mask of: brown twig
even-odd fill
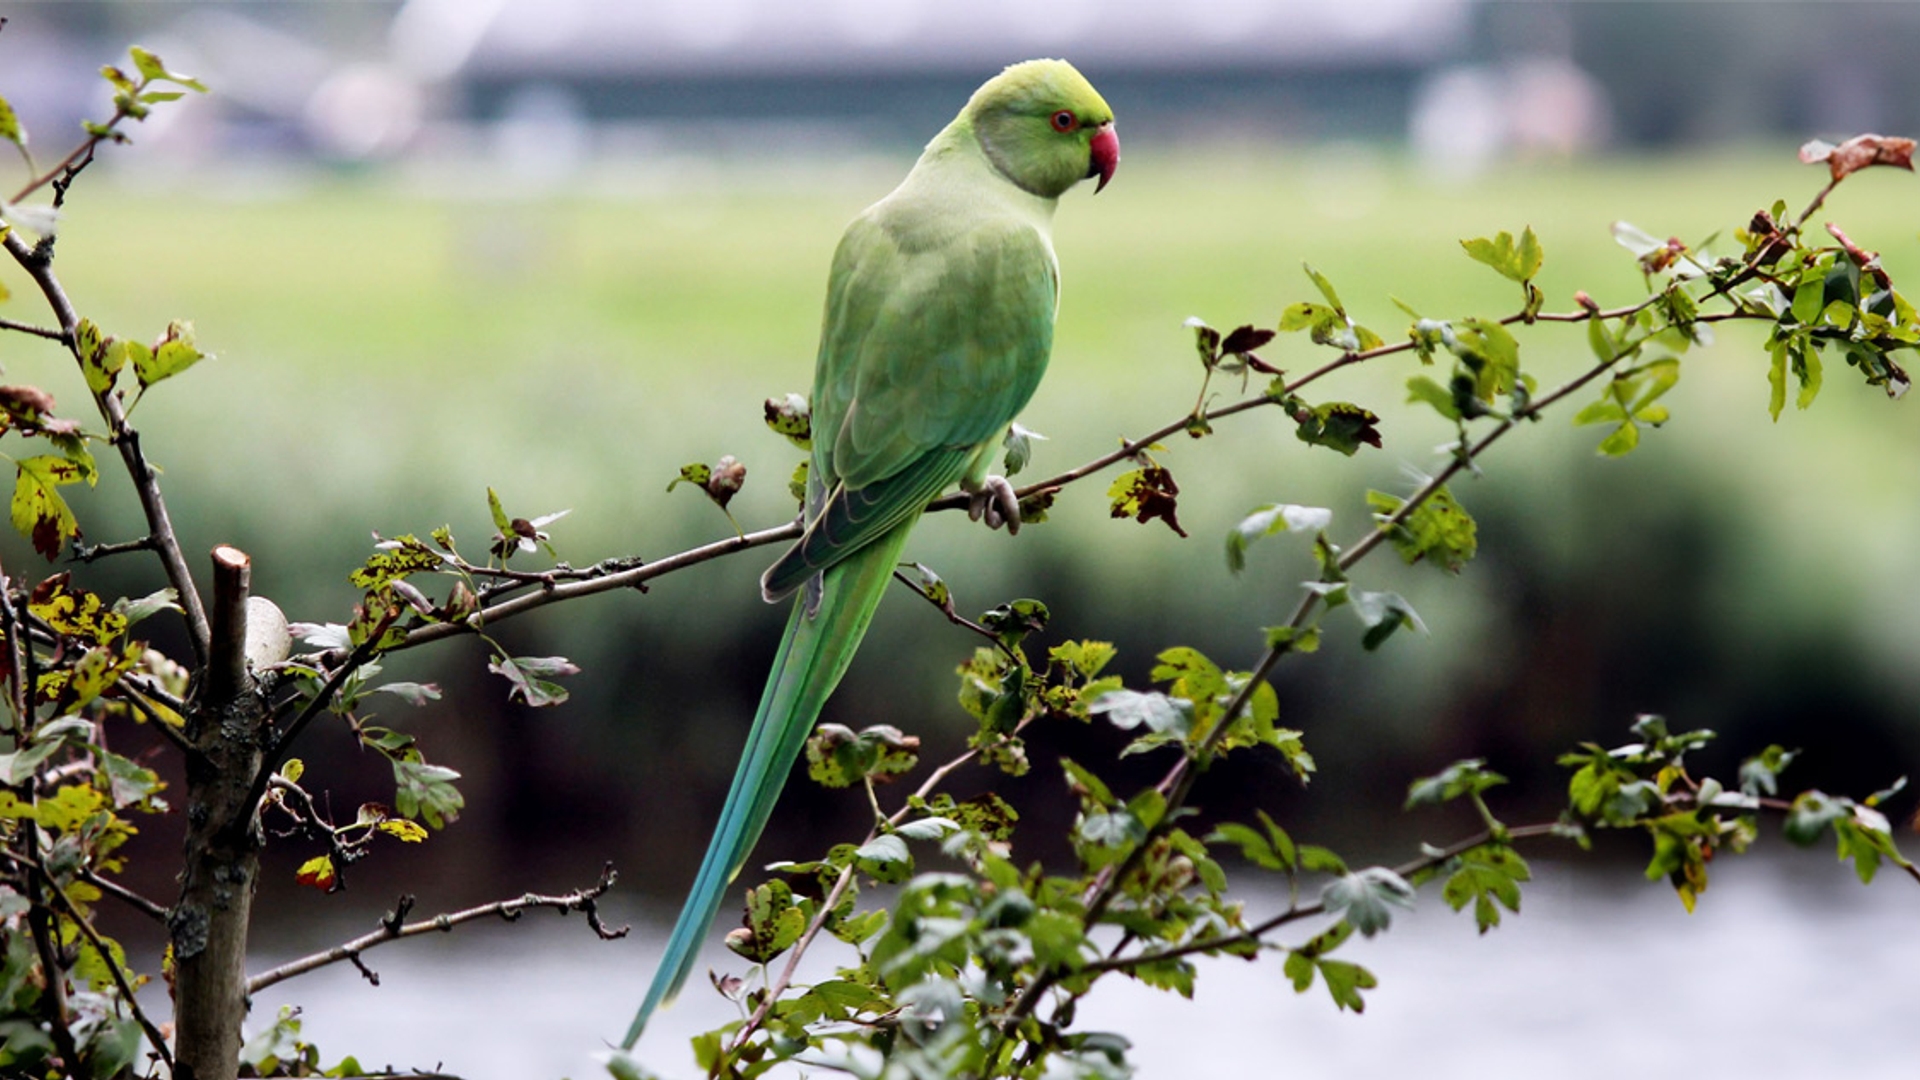
[[[69,339],[66,333],[58,329],[43,327],[10,319],[0,318],[0,330],[13,331],[41,337],[65,344]]]
[[[361,965],[360,954],[385,943],[432,932],[447,932],[457,925],[491,916],[514,921],[528,909],[550,908],[562,914],[578,911],[585,914],[594,933],[603,940],[614,940],[626,936],[629,927],[610,928],[600,919],[597,902],[614,884],[618,876],[608,863],[597,884],[557,896],[528,893],[514,899],[498,901],[410,923],[403,921],[415,901],[409,896],[401,898],[395,912],[389,914],[379,929],[331,948],[279,966],[248,979],[246,990],[250,996],[283,981],[335,963],[352,962],[377,983],[377,978]]]
[[[171,1073],[174,1065],[171,1049],[157,1026],[146,1015],[139,1005],[136,994],[121,965],[98,933],[69,897],[47,877],[49,892],[68,917],[97,952],[125,1003],[144,1032],[149,1042]],[[57,981],[54,971],[48,969],[49,981]],[[43,865],[39,870],[42,875],[47,874]]]

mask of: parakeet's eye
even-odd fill
[[[1071,111],[1063,110],[1052,114],[1051,123],[1055,130],[1062,133],[1071,131],[1078,126],[1077,118]]]

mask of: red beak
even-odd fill
[[[1099,128],[1090,141],[1090,164],[1086,178],[1099,177],[1096,193],[1103,189],[1112,178],[1120,159],[1120,146],[1113,124],[1109,122]]]

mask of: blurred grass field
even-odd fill
[[[526,194],[478,175],[304,177],[252,192],[224,183],[144,182],[131,170],[83,179],[63,220],[58,267],[79,309],[114,334],[145,337],[186,316],[217,359],[151,392],[136,413],[190,553],[232,541],[255,555],[255,586],[300,620],[341,621],[356,597],[345,579],[370,537],[450,524],[472,555],[485,549],[489,484],[521,516],[574,508],[553,530],[563,559],[662,554],[731,530],[696,493],[664,490],[682,463],[736,454],[750,470],[735,512],[749,529],[791,516],[785,481],[799,455],[760,424],[762,398],[808,387],[826,265],[844,222],[904,174],[906,157],[834,163],[764,161],[592,176],[564,193]],[[1498,767],[1548,783],[1551,764],[1518,762],[1530,747],[1623,733],[1633,710],[1673,711],[1676,725],[1728,728],[1742,753],[1776,727],[1837,709],[1897,755],[1920,742],[1910,546],[1920,521],[1915,405],[1890,403],[1835,361],[1816,407],[1770,424],[1760,334],[1741,327],[1688,357],[1669,425],[1624,461],[1600,461],[1569,407],[1507,440],[1455,494],[1481,519],[1481,559],[1458,578],[1370,559],[1364,578],[1405,592],[1434,631],[1364,659],[1342,613],[1329,652],[1279,680],[1283,706],[1327,767],[1437,768],[1452,754],[1494,755]],[[1034,470],[1058,472],[1189,409],[1199,383],[1185,318],[1272,324],[1285,304],[1313,296],[1301,260],[1329,275],[1358,319],[1394,340],[1406,324],[1391,295],[1436,318],[1514,311],[1519,290],[1460,253],[1458,239],[1531,225],[1545,243],[1548,308],[1567,311],[1577,287],[1609,306],[1643,296],[1638,269],[1607,231],[1615,219],[1692,241],[1730,232],[1779,197],[1797,212],[1826,179],[1779,146],[1714,156],[1519,165],[1469,183],[1442,183],[1368,147],[1131,146],[1117,182],[1098,198],[1070,194],[1055,229],[1065,285],[1052,370],[1022,422],[1045,435]],[[1383,415],[1386,446],[1348,459],[1301,445],[1277,410],[1228,420],[1216,438],[1167,446],[1190,539],[1107,517],[1102,479],[1070,488],[1046,523],[1009,542],[949,514],[923,525],[908,553],[946,576],[966,611],[1027,594],[1052,603],[1059,637],[1114,637],[1136,677],[1159,647],[1190,642],[1237,666],[1256,655],[1260,626],[1283,620],[1307,571],[1304,545],[1267,541],[1239,579],[1225,570],[1220,537],[1250,507],[1273,500],[1331,505],[1341,539],[1365,530],[1364,488],[1404,491],[1451,432],[1432,412],[1402,404],[1413,358],[1399,356],[1312,387],[1312,400],[1351,399]],[[629,844],[640,866],[681,865],[723,788],[781,617],[757,601],[755,553],[502,630],[524,652],[566,652],[587,666],[559,720],[519,715],[486,686],[457,689],[442,713],[506,718],[427,745],[470,775],[469,796],[491,816],[598,814]],[[888,604],[834,709],[843,720],[957,733],[950,669],[972,645],[903,592]],[[1814,221],[1839,221],[1901,280],[1920,271],[1914,177],[1879,169],[1849,180]],[[85,391],[60,353],[15,335],[0,342],[7,380],[47,386],[73,414]],[[1521,333],[1523,363],[1546,388],[1590,362],[1579,328],[1537,326]],[[94,541],[135,535],[125,489],[110,478],[75,502]],[[1282,368],[1305,371],[1331,356],[1292,336],[1262,352]],[[477,648],[457,647],[423,664],[477,682]],[[1,315],[44,322],[17,272]],[[19,566],[25,545],[10,537],[0,551]]]

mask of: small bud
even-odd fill
[[[1585,290],[1577,290],[1573,298],[1577,305],[1591,314],[1598,314],[1600,310],[1599,306]]]

